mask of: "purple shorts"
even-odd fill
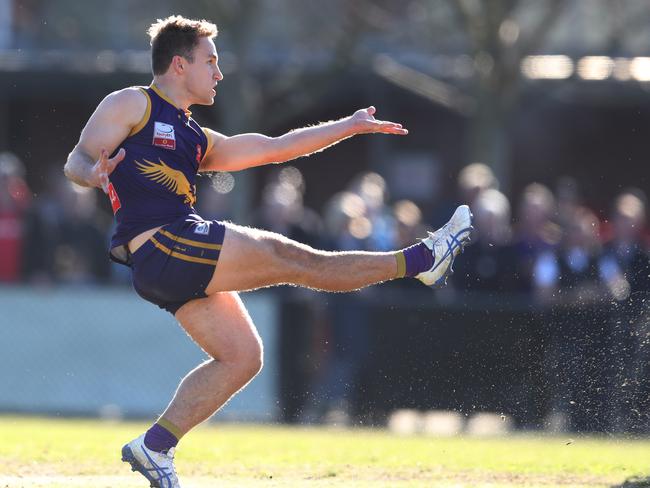
[[[217,221],[206,221],[193,214],[181,218],[163,227],[132,254],[132,275],[133,285],[137,293],[143,298],[174,314],[184,304],[194,299],[206,297],[205,290],[211,280],[219,257],[225,234],[225,225]]]

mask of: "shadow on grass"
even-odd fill
[[[638,478],[639,477],[634,477],[626,480],[621,484],[614,485],[610,488],[650,488],[650,477]]]

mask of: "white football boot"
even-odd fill
[[[122,449],[122,461],[130,463],[132,471],[138,471],[149,481],[152,488],[181,488],[175,470],[173,461],[174,453],[174,448],[169,449],[168,453],[161,453],[148,449],[144,443],[144,434],[139,437],[126,444]]]
[[[440,287],[445,285],[448,277],[453,271],[453,263],[456,256],[463,251],[470,239],[473,215],[467,205],[460,205],[450,219],[444,226],[433,233],[429,232],[429,236],[422,241],[432,252],[434,260],[433,266],[428,270],[415,276],[427,286]]]

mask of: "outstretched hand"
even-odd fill
[[[402,127],[402,124],[387,121],[377,120],[374,116],[376,110],[374,106],[367,107],[369,108],[357,110],[350,118],[355,130],[355,133],[380,133],[400,135],[408,135],[408,130]]]
[[[108,194],[109,175],[113,172],[115,168],[125,157],[125,151],[122,147],[113,158],[108,158],[109,154],[106,149],[102,148],[100,153],[100,157],[93,167],[93,176],[95,180],[95,186],[101,187],[104,192]]]

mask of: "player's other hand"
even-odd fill
[[[382,133],[400,135],[404,135],[408,134],[408,130],[402,127],[402,124],[388,121],[377,120],[374,116],[376,110],[374,106],[367,107],[369,108],[357,110],[350,118],[355,133],[359,134],[364,133]]]
[[[93,174],[94,186],[101,188],[106,193],[108,193],[109,175],[113,172],[115,168],[125,157],[125,151],[122,147],[113,158],[108,158],[109,154],[106,149],[102,148],[100,152],[100,156],[92,170]]]

